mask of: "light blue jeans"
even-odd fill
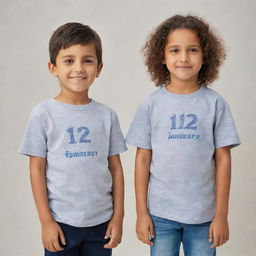
[[[209,227],[212,222],[208,222],[200,224],[186,224],[166,219],[151,215],[154,226],[155,233],[155,237],[152,241],[155,243],[150,247],[151,256],[179,256],[180,246],[182,242],[185,256],[216,256],[216,248],[210,248],[211,244],[208,240]]]

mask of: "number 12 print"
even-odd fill
[[[79,133],[83,131],[84,131],[83,135],[82,133],[79,141],[79,143],[89,143],[92,141],[88,139],[84,139],[88,136],[89,132],[89,129],[86,127],[82,127],[84,126],[77,128],[77,132]],[[75,139],[74,133],[74,129],[75,128],[71,127],[67,130],[68,134],[69,132],[70,138],[69,144],[75,144],[77,143]]]
[[[183,129],[193,130],[197,130],[197,126],[195,124],[197,123],[198,119],[196,115],[194,114],[186,114],[188,115],[183,114],[179,115],[179,120],[177,120],[176,114],[175,114],[170,117],[171,121],[171,129]],[[184,126],[186,122],[186,126],[184,128]],[[178,125],[178,128],[177,127]]]

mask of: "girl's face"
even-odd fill
[[[180,81],[187,82],[198,82],[198,74],[200,70],[203,63],[203,55],[198,36],[193,30],[183,28],[181,29],[177,29],[170,32],[167,38],[167,43],[164,50],[164,59],[163,63],[166,64],[168,70],[169,70],[171,78],[171,83]]]

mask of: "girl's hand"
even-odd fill
[[[153,242],[149,240],[152,238],[154,238],[154,230],[153,223],[151,217],[147,214],[143,214],[145,215],[138,215],[136,225],[136,233],[139,240],[149,245],[153,245]]]
[[[216,215],[212,221],[212,222],[209,229],[209,241],[212,243],[211,248],[217,247],[222,245],[228,241],[229,239],[229,230],[227,217],[220,216]]]
[[[64,250],[63,247],[60,246],[59,239],[59,237],[61,242],[64,246],[66,244],[65,242],[65,238],[63,232],[58,224],[53,220],[42,224],[42,240],[44,248],[45,248],[49,251],[54,252],[56,252]]]
[[[110,221],[108,225],[106,233],[104,238],[106,239],[110,238],[110,240],[106,245],[105,243],[104,248],[108,248],[109,249],[117,247],[121,242],[122,236],[122,224],[123,218],[117,218],[113,217]]]

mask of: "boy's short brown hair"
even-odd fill
[[[55,31],[54,32],[49,42],[49,48],[50,60],[52,64],[56,65],[56,58],[58,54],[61,49],[65,49],[73,45],[81,44],[80,45],[94,44],[96,52],[98,63],[98,65],[102,64],[102,49],[101,40],[98,34],[92,29],[87,25],[84,25],[80,23],[74,22],[70,23],[67,23],[61,26]]]
[[[158,26],[153,33],[149,36],[148,40],[143,48],[143,51],[145,59],[145,63],[153,81],[155,82],[156,86],[164,85],[169,82],[171,78],[168,70],[165,64],[163,64],[164,56],[164,50],[167,42],[167,38],[170,32],[176,29],[186,28],[195,31],[199,38],[201,49],[202,47],[203,59],[203,64],[199,72],[198,79],[200,85],[207,85],[217,79],[220,65],[222,64],[226,56],[224,46],[222,41],[213,31],[203,19],[198,17],[189,15],[188,16],[176,15],[171,17]]]

